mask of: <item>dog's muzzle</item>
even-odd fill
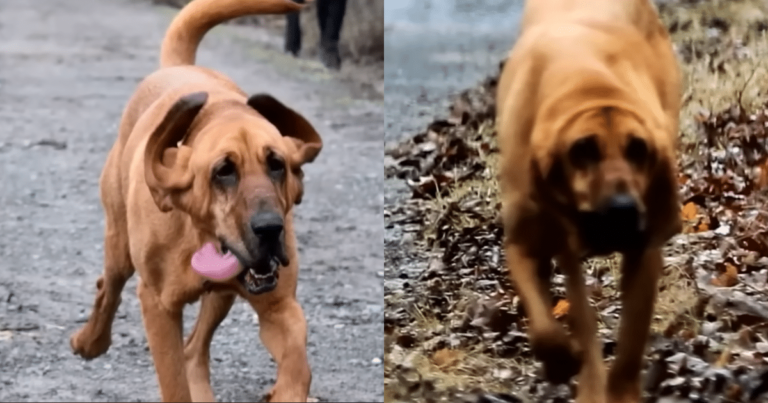
[[[257,212],[253,215],[249,223],[249,228],[252,233],[251,242],[247,242],[247,249],[253,260],[247,264],[242,262],[247,269],[242,271],[238,278],[249,293],[255,295],[265,293],[275,289],[279,278],[279,268],[289,264],[285,246],[284,220],[278,213],[269,210]]]
[[[594,254],[599,255],[609,254],[613,252],[624,252],[642,247],[645,231],[645,217],[634,197],[625,193],[618,193],[607,199],[605,203],[595,211],[585,212],[580,212],[578,218],[578,226],[582,240],[589,251]]]

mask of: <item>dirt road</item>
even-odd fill
[[[514,42],[522,9],[522,2],[491,0],[456,0],[444,1],[386,0],[385,5],[385,82],[386,86],[385,139],[389,147],[426,129],[429,121],[447,116],[451,97],[475,85],[488,75],[497,72],[499,63]],[[412,246],[413,230],[390,222],[385,212],[386,293],[390,293],[402,288],[408,270],[422,271],[427,266],[427,258]],[[385,210],[397,209],[407,198],[410,192],[404,181],[389,177],[385,182]]]
[[[485,77],[498,69],[498,63],[508,51],[514,40],[523,3],[494,0],[459,0],[443,1],[387,0],[385,4],[385,82],[386,86],[385,141],[391,146],[426,129],[426,125],[436,117],[446,117],[452,96],[476,84]],[[414,260],[409,251],[409,234],[404,234],[401,227],[386,222],[385,246],[387,271],[387,287],[399,288],[401,284],[399,265],[426,265],[425,261]],[[400,204],[407,197],[408,191],[404,181],[394,178],[385,180],[385,206],[390,209]]]
[[[127,285],[114,327],[112,348],[103,356],[88,363],[71,354],[67,339],[89,314],[97,277],[102,269],[103,214],[98,197],[98,177],[115,135],[123,105],[140,79],[156,67],[160,40],[175,10],[129,0],[1,0],[0,11],[0,401],[151,401],[160,398],[135,293],[136,277]],[[225,72],[249,92],[268,91],[306,115],[323,134],[326,146],[317,161],[306,168],[305,200],[296,212],[301,268],[298,294],[309,324],[309,355],[313,373],[311,395],[326,401],[382,401],[383,242],[382,211],[383,100],[325,72],[315,60],[295,60],[274,49],[280,40],[251,27],[223,26],[208,34],[198,55],[198,63]],[[274,381],[275,367],[259,341],[252,311],[239,301],[219,330],[212,346],[212,380],[218,401],[252,401],[260,399]],[[185,313],[185,326],[189,331],[198,308],[192,305]]]
[[[386,120],[387,128],[385,136],[387,141],[396,142],[425,129],[426,124],[438,116],[446,116],[451,96],[473,86],[488,75],[497,71],[499,62],[509,50],[514,41],[522,8],[522,2],[503,0],[385,0],[385,45]]]

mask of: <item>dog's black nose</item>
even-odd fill
[[[254,234],[259,237],[265,239],[273,239],[278,237],[283,230],[284,226],[283,219],[278,213],[270,211],[263,211],[255,214],[251,219],[251,228]]]
[[[605,224],[619,231],[626,231],[633,232],[642,230],[640,213],[638,205],[636,201],[631,195],[624,193],[620,193],[612,196],[605,204],[603,210],[603,219]]]
[[[644,225],[644,218],[637,201],[630,194],[620,193],[612,196],[595,211],[580,213],[578,225],[581,235],[586,245],[593,253],[601,255],[613,252],[621,252],[640,247],[643,241]]]

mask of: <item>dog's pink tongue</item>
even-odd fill
[[[220,254],[213,243],[209,242],[202,246],[199,250],[194,253],[191,260],[191,265],[194,271],[203,276],[212,280],[227,280],[238,274],[238,259],[228,251],[225,255]]]

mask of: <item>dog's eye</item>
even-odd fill
[[[635,136],[631,136],[629,141],[625,149],[625,158],[629,161],[637,165],[643,165],[646,161],[648,157],[649,151],[648,145],[644,140],[640,138]]]
[[[235,164],[229,160],[225,160],[214,169],[213,174],[213,179],[222,184],[227,185],[231,185],[237,182],[237,170]]]
[[[571,164],[577,168],[582,169],[587,168],[588,166],[599,162],[601,158],[601,152],[595,135],[591,135],[577,140],[572,145],[568,153],[568,157]]]
[[[267,158],[267,167],[271,175],[278,176],[282,176],[285,171],[285,162],[279,157],[275,153],[270,153]]]

